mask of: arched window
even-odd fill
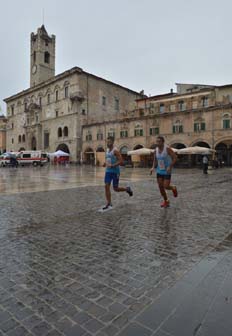
[[[18,142],[21,143],[21,135],[19,135],[18,138]]]
[[[200,118],[198,120],[197,118],[194,122],[194,132],[196,132],[205,131],[206,127],[206,125],[204,119]]]
[[[56,103],[58,101],[59,97],[59,91],[57,89],[55,92],[55,97]]]
[[[64,136],[68,137],[66,136],[68,136],[68,127],[66,125],[63,130]]]
[[[60,126],[58,129],[58,137],[62,137],[62,128]]]
[[[49,52],[46,51],[44,54],[44,62],[48,64],[50,63],[50,56]]]
[[[69,88],[67,85],[65,88],[65,98],[68,98],[69,96]]]
[[[227,129],[231,128],[231,118],[230,114],[226,113],[228,114],[224,114],[223,117],[223,129]]]
[[[173,125],[173,133],[183,133],[183,126],[180,120],[177,120]]]
[[[23,134],[22,138],[22,142],[25,142],[25,134]]]
[[[134,135],[135,137],[139,136],[143,136],[143,128],[141,124],[137,124],[135,127],[134,131]]]

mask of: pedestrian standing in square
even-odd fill
[[[208,158],[205,154],[203,157],[203,172],[204,174],[208,174]]]

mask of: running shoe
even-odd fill
[[[129,195],[129,196],[133,196],[133,192],[131,188],[129,186],[128,188],[127,186],[126,191]]]
[[[169,206],[170,204],[169,200],[164,200],[161,204],[160,206],[164,208],[170,207]]]
[[[107,204],[107,205],[101,208],[101,212],[105,212],[110,210],[113,209],[112,204]]]
[[[172,193],[173,191],[173,196],[175,197],[179,196],[178,195],[177,187],[175,186],[173,186]]]

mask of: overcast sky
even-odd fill
[[[43,7],[45,12],[45,26],[49,34],[56,34],[56,75],[75,66],[79,66],[86,71],[105,78],[137,91],[144,89],[146,94],[155,94],[164,93],[175,87],[175,82],[191,83],[214,84],[218,85],[232,83],[232,22],[231,18],[232,8],[232,0],[101,0],[42,0],[38,1],[30,0],[0,0],[0,10],[1,14],[0,25],[1,42],[0,57],[0,106],[5,112],[5,103],[1,100],[29,87],[30,63],[30,32],[36,32],[38,27],[43,24]]]

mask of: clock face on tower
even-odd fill
[[[32,69],[32,73],[35,74],[37,70],[37,66],[35,65],[33,65]]]

